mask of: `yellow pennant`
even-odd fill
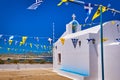
[[[60,38],[60,40],[62,44],[63,45],[64,45],[65,39],[64,38]]]
[[[76,0],[68,0],[72,2]]]
[[[23,44],[22,40],[20,43],[20,46],[24,45]]]
[[[67,0],[61,0],[61,2],[56,6],[61,6],[62,4],[63,3],[69,1]]]
[[[30,47],[32,48],[32,43],[30,43]]]
[[[11,45],[13,41],[14,40],[9,40],[9,45]]]
[[[23,36],[22,39],[23,44],[25,44],[26,40],[27,40],[27,36]]]
[[[115,23],[114,21],[111,22],[113,26]]]
[[[108,41],[108,38],[103,38],[103,42]]]
[[[97,10],[92,19],[93,20],[100,16],[100,5],[98,9],[99,10]],[[107,11],[107,7],[103,6],[102,7],[102,13],[106,11]]]
[[[10,48],[7,48],[8,51],[10,51]]]
[[[46,49],[46,46],[44,44],[44,49]]]

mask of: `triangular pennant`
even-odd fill
[[[78,40],[79,39],[71,39],[74,46],[75,49],[76,47]]]
[[[13,41],[14,40],[9,40],[9,45],[11,45]]]
[[[41,45],[42,50],[43,49],[43,45]]]
[[[10,51],[10,48],[7,48],[8,51]]]
[[[93,44],[95,44],[95,39],[87,39],[88,43],[92,41]]]
[[[36,0],[36,2],[32,4],[32,5],[27,8],[28,9],[32,10],[36,10],[41,3],[44,1],[41,0]]]
[[[37,42],[39,42],[39,37],[36,37]]]
[[[88,43],[93,39],[87,39]]]
[[[111,21],[112,25],[114,25],[116,23],[113,21]]]
[[[26,40],[27,40],[27,36],[23,36],[22,39],[23,44],[25,44]]]
[[[120,38],[117,38],[116,41],[120,42]]]
[[[100,5],[98,9],[99,10],[97,10],[92,19],[93,20],[100,16]],[[107,11],[107,7],[103,6],[102,7],[102,13],[106,11]]]
[[[109,39],[107,38],[103,38],[103,42],[107,41]]]
[[[69,0],[60,0],[62,1],[58,4],[57,5],[57,6],[61,6],[63,2],[64,3],[68,1]]]
[[[113,16],[117,15],[116,14],[116,13],[115,9],[112,10]]]
[[[23,44],[22,40],[20,43],[20,46],[24,45]]]
[[[0,34],[0,38],[2,38],[2,36],[4,35]]]
[[[8,39],[4,39],[4,43],[6,44],[7,40]]]
[[[65,42],[65,38],[60,38],[60,40],[62,44],[63,46]]]
[[[9,40],[11,40],[15,37],[13,36],[11,36],[10,35]]]
[[[15,45],[17,45],[18,41],[15,41]]]
[[[39,44],[35,44],[34,46],[38,49],[39,48]]]
[[[44,45],[44,49],[46,49],[46,45]]]
[[[32,43],[30,43],[30,47],[32,48]]]

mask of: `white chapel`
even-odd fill
[[[67,24],[66,25],[66,30],[60,38],[55,42],[53,52],[53,65],[54,71],[61,75],[68,77],[74,80],[101,80],[101,57],[100,38],[100,25],[95,26],[91,28],[85,30],[81,30],[81,27],[79,23],[75,18],[76,18],[75,14],[72,15],[73,19],[73,20]],[[119,60],[120,62],[120,21],[116,20],[112,20],[114,21],[110,21],[103,23],[103,35],[104,53],[104,64],[105,80],[119,80],[120,78],[119,71],[120,65]]]

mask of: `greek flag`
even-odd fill
[[[86,4],[85,3],[84,9],[85,9],[87,13],[87,18],[86,16],[85,22],[88,20],[89,16],[90,15],[93,8],[93,5],[90,3]]]

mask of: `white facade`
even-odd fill
[[[99,25],[82,31],[81,30],[79,23],[73,17],[73,19],[70,23],[66,25],[66,31],[54,45],[55,47],[53,53],[53,65],[54,71],[55,71],[60,74],[71,78],[77,80],[101,80],[101,64],[100,41],[100,27]],[[105,80],[118,80],[120,79],[119,72],[120,65],[119,60],[120,60],[120,56],[119,51],[120,53],[120,44],[119,46],[120,38],[120,21],[110,21],[103,24],[103,28],[104,38],[103,37],[104,43],[104,60],[105,76]],[[77,40],[75,44],[73,46],[73,40],[71,39],[75,39]],[[64,44],[61,43],[61,38],[65,39],[64,40]],[[73,28],[76,30],[72,30],[74,25],[75,24],[76,28]],[[74,24],[73,23],[74,21]]]

